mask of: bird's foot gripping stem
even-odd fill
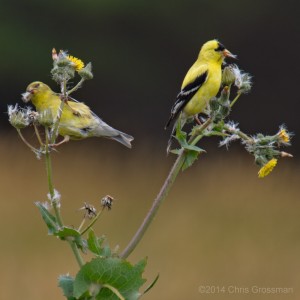
[[[48,146],[53,147],[57,147],[69,141],[70,139],[70,138],[67,134],[63,139],[63,140],[59,142],[54,144],[51,144]]]

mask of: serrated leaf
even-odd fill
[[[68,275],[61,275],[58,279],[58,285],[63,291],[63,295],[69,300],[75,300],[77,299],[73,297],[73,292],[74,278]]]
[[[126,300],[137,300],[141,294],[139,290],[146,280],[141,277],[146,265],[146,259],[144,259],[135,265],[132,265],[128,262],[119,258],[111,258],[113,257],[106,258],[98,257],[83,266],[76,276],[74,284],[74,297],[79,299],[83,295],[91,296],[98,300],[119,300],[119,298],[112,290],[107,287],[103,287],[104,284],[117,290]]]
[[[97,237],[92,229],[89,232],[87,242],[88,249],[93,253],[100,256],[104,256],[103,253],[103,249],[102,245],[105,240],[105,238],[104,236],[100,237]]]
[[[59,229],[59,224],[58,224],[55,216],[51,214],[41,202],[36,202],[35,204],[38,208],[42,216],[42,217],[48,228],[48,234],[55,234]]]
[[[170,154],[171,153],[178,155],[182,153],[180,152],[183,150],[179,149],[172,149],[174,150],[170,150]]]
[[[183,171],[190,167],[197,159],[200,152],[191,150],[189,151],[187,151],[186,154],[184,162],[182,167],[182,171]]]
[[[82,237],[79,231],[78,231],[73,228],[67,227],[65,226],[61,228],[61,229],[54,233],[54,234],[62,240],[67,240],[75,242],[78,248],[82,250],[84,253],[86,250],[86,242]]]
[[[199,153],[206,152],[205,150],[197,146],[188,144],[185,146],[184,145],[184,149],[198,152]]]
[[[213,130],[215,131],[222,132],[224,128],[225,123],[224,120],[222,120],[216,124],[214,124]]]
[[[187,139],[187,135],[186,132],[182,131],[181,126],[180,117],[177,122],[176,129],[176,133],[175,138],[177,139],[181,146],[187,144],[186,137]]]

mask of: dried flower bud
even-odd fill
[[[95,207],[92,205],[85,202],[83,207],[82,207],[78,210],[85,210],[84,218],[89,217],[87,218],[91,219],[96,216],[96,212],[97,212]]]
[[[258,173],[258,177],[261,178],[265,177],[266,176],[270,173],[271,173],[273,169],[274,169],[277,164],[278,160],[274,158],[270,160],[266,163],[266,164],[262,166]]]
[[[45,127],[49,127],[52,126],[54,121],[51,109],[47,109],[39,113],[39,114],[37,118],[38,123]]]
[[[220,105],[218,99],[215,97],[213,97],[210,101],[209,103],[210,105],[211,110],[213,111],[217,111],[219,109]]]
[[[222,84],[226,86],[231,86],[235,81],[235,75],[233,70],[232,69],[232,65],[228,65],[230,66],[226,66],[223,71],[222,76]]]
[[[289,157],[287,158],[291,158],[294,156],[292,154],[282,151],[280,153],[282,158]]]
[[[58,58],[58,56],[55,48],[53,48],[52,51],[52,57],[53,61],[56,61]]]
[[[101,199],[101,204],[103,208],[108,208],[109,211],[112,207],[112,206],[114,199],[112,196],[108,195],[107,195]]]
[[[85,67],[79,70],[78,73],[83,79],[88,80],[93,79],[92,67],[91,63],[88,63]]]
[[[49,192],[47,195],[48,199],[51,203],[51,204],[56,203],[56,206],[59,207],[60,207],[60,203],[61,195],[56,189],[54,189],[54,193],[52,196]]]
[[[230,106],[228,105],[222,105],[220,108],[220,114],[221,114],[223,119],[227,117],[229,115],[230,111]]]
[[[15,106],[9,105],[8,107],[8,111],[9,121],[12,126],[18,129],[21,129],[27,127],[31,122],[29,115],[32,112],[30,108],[24,109],[18,109],[18,105],[16,104]]]

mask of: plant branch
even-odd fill
[[[125,249],[121,254],[121,258],[127,258],[135,248],[138,244],[144,235],[159,209],[159,208],[167,196],[169,191],[171,188],[179,172],[183,165],[185,158],[185,153],[183,149],[182,149],[176,160],[170,172],[161,189],[159,193],[155,199],[143,222],[133,237],[128,245]]]
[[[79,250],[76,244],[72,241],[68,241],[69,244],[73,252],[77,262],[80,267],[82,267],[85,263],[83,259],[80,254]]]
[[[233,106],[242,94],[241,92],[238,92],[236,96],[232,101],[230,104],[231,109]]]
[[[105,207],[102,207],[102,208],[95,217],[92,221],[80,234],[82,235],[86,233],[95,223],[98,219],[102,213],[104,211]]]
[[[68,95],[69,95],[79,89],[82,85],[85,80],[86,79],[81,78],[81,80],[75,85],[77,86],[75,86],[70,90],[68,91]]]
[[[232,130],[229,126],[225,125],[224,124],[224,129],[229,132],[232,133],[233,133],[239,136],[241,139],[250,141],[253,139],[250,137],[249,136],[238,129],[239,130]]]
[[[49,192],[52,200],[55,196],[55,192],[53,184],[52,175],[52,166],[50,153],[48,136],[49,134],[48,128],[45,128],[45,136],[46,141],[45,148],[45,154],[46,168],[48,184]],[[62,217],[61,218],[60,210],[58,206],[56,201],[51,201],[55,214],[58,223],[62,228],[63,224]]]
[[[47,127],[45,129],[45,154],[46,166],[48,185],[50,195],[51,199],[54,199],[55,195],[55,191],[52,178],[52,166],[50,153],[49,144],[49,131]],[[69,244],[80,267],[82,267],[85,263],[81,256],[78,248],[76,244],[72,241],[68,241]],[[54,201],[51,201],[54,212],[58,223],[60,227],[64,227],[63,222],[60,211],[59,205],[57,201],[53,200]]]
[[[180,152],[165,181],[160,191],[157,196],[153,202],[152,207],[151,207],[141,225],[125,249],[120,256],[122,258],[127,258],[132,252],[136,247],[143,237],[146,231],[152,222],[160,207],[163,202],[167,196],[176,178],[184,163],[186,156],[185,149],[181,148]],[[199,141],[203,137],[202,132],[211,124],[212,120],[210,117],[209,119],[195,130],[189,140],[189,143],[195,145],[195,140]],[[198,139],[199,135],[201,137]]]
[[[51,133],[50,143],[53,144],[54,144],[58,135],[58,130],[61,117],[65,103],[65,99],[67,99],[67,95],[66,80],[64,80],[61,84],[61,88],[62,94],[64,99],[61,100],[61,103],[59,107],[55,121],[52,128]]]
[[[39,143],[41,147],[42,145],[43,147],[43,143],[37,126],[35,123],[33,125],[35,132],[36,135]]]
[[[25,144],[27,146],[35,153],[39,153],[37,152],[39,151],[28,142],[27,141],[22,134],[20,129],[16,128],[17,131],[21,139]]]

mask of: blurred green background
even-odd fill
[[[57,275],[67,273],[76,274],[77,266],[67,245],[49,236],[33,202],[46,200],[47,189],[44,162],[36,160],[33,154],[23,145],[7,121],[6,104],[21,103],[20,95],[31,81],[41,80],[58,90],[50,76],[52,47],[69,50],[71,54],[93,64],[95,77],[73,96],[89,104],[98,115],[115,127],[134,136],[134,148],[129,150],[116,143],[102,139],[68,143],[53,156],[55,185],[62,195],[65,222],[78,227],[82,217],[77,210],[85,200],[96,205],[101,197],[109,193],[117,199],[111,212],[105,214],[96,226],[97,234],[106,233],[112,246],[118,244],[123,249],[141,222],[163,182],[174,159],[164,154],[169,133],[163,129],[184,75],[197,56],[200,46],[209,39],[218,38],[229,50],[238,55],[240,67],[254,76],[254,86],[251,93],[241,98],[231,115],[247,133],[263,132],[273,134],[283,122],[296,134],[290,150],[296,158],[282,160],[270,176],[262,180],[257,179],[257,169],[252,158],[238,145],[233,145],[230,152],[217,147],[217,138],[203,144],[207,151],[192,168],[181,174],[149,231],[130,259],[133,263],[145,256],[149,257],[146,278],[150,281],[160,272],[160,278],[156,286],[144,299],[299,299],[300,262],[299,175],[299,98],[298,94],[299,70],[299,4],[295,1],[203,1],[197,0],[175,1],[33,1],[0,0],[1,72],[1,149],[1,256],[0,261],[1,299],[64,299],[57,285]],[[202,286],[249,288],[254,287],[293,287],[293,294],[202,294],[198,289]],[[32,132],[27,130],[27,136],[31,138]]]

